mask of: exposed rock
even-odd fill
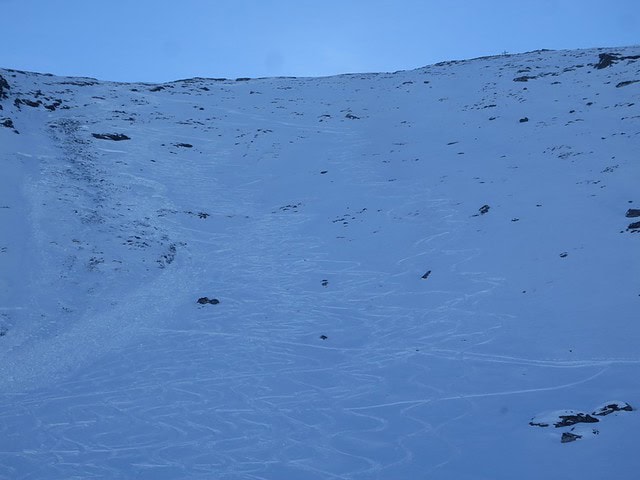
[[[47,109],[51,111],[53,111],[62,104],[62,100],[58,99],[56,99],[53,103],[43,106]]]
[[[0,100],[8,98],[7,92],[5,91],[10,90],[10,87],[8,83],[5,78],[1,75],[0,76]]]
[[[324,279],[323,279],[321,283],[321,284],[323,287],[327,287],[329,283],[328,280]]]
[[[220,301],[218,299],[214,298],[210,299],[207,297],[202,297],[197,300],[197,303],[203,305],[208,304],[215,305],[220,303]]]
[[[628,209],[625,215],[627,218],[631,218],[640,217],[640,209]]]
[[[570,432],[564,432],[562,435],[561,439],[561,443],[568,443],[573,442],[583,437],[582,436],[582,435],[575,434]]]
[[[616,86],[616,88],[618,88],[630,85],[636,83],[640,82],[640,80],[630,80],[632,81],[627,81],[619,82]]]
[[[148,90],[151,92],[157,92],[163,90],[164,90],[165,87],[161,86],[158,85],[158,86],[153,87]]]
[[[559,256],[562,258],[564,258],[568,256],[568,253],[566,252],[562,252]]]
[[[193,146],[192,144],[186,143],[175,143],[174,146],[184,148],[192,148]]]
[[[431,274],[431,270],[429,270],[420,278],[425,279],[427,279],[430,275]]]
[[[324,335],[320,335],[320,337],[319,338],[323,340],[324,340],[328,339],[328,336]]]
[[[531,79],[535,79],[537,77],[533,76],[528,76],[524,75],[526,76],[522,76],[514,78],[513,81],[518,82],[526,82]]]
[[[106,140],[120,141],[125,140],[131,140],[129,139],[131,138],[126,135],[122,134],[105,134],[91,133],[94,138]]]
[[[482,215],[486,214],[490,210],[490,206],[485,204],[479,209],[479,213]]]
[[[345,118],[350,119],[358,119],[361,118],[357,116],[352,114],[353,113],[347,113],[345,116]]]
[[[553,425],[557,428],[575,425],[575,424],[580,423],[596,423],[600,421],[598,419],[588,414],[578,413],[574,415],[560,415],[559,417],[561,420]]]
[[[640,221],[638,222],[634,222],[628,225],[627,230],[635,231],[636,230],[640,230]]]
[[[640,59],[640,55],[622,56],[616,53],[603,53],[599,55],[599,62],[593,66],[597,69],[601,69],[609,67],[621,60],[635,60]]]
[[[24,105],[35,108],[39,107],[42,103],[41,101],[33,101],[28,99],[24,99],[16,98],[14,101],[14,105],[19,109],[20,109],[20,105]]]
[[[598,409],[591,414],[598,416],[606,416],[612,413],[619,411],[633,411],[633,407],[629,404],[625,402],[621,402],[617,403],[611,403],[603,406]]]
[[[12,120],[8,118],[7,118],[0,120],[0,126],[2,126],[6,128],[15,128]]]
[[[549,426],[549,424],[544,422],[536,422],[532,421],[528,423],[530,426],[547,427]]]
[[[236,78],[237,83],[238,82],[243,81],[248,81],[252,79],[248,77],[238,77],[240,78]]]
[[[519,123],[524,123],[529,121],[528,117],[524,117],[520,119],[519,118]]]
[[[596,69],[603,69],[612,66],[616,61],[620,59],[620,55],[613,53],[600,53],[599,56],[599,62],[595,66]]]

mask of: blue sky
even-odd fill
[[[636,0],[601,1],[597,0],[475,1],[387,0],[109,0],[0,0],[3,44],[0,53],[0,67],[94,77],[107,80],[158,82],[197,76],[209,77],[314,76],[351,72],[389,71],[414,68],[443,60],[460,59],[507,52],[514,53],[542,48],[563,49],[640,44],[640,3]]]

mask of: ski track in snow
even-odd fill
[[[625,478],[640,465],[633,455],[635,416],[626,425],[613,418],[595,441],[560,446],[558,431],[539,436],[526,422],[542,409],[586,408],[614,397],[637,404],[639,360],[633,337],[615,334],[638,302],[625,296],[638,275],[627,271],[601,287],[584,272],[603,266],[589,237],[602,236],[613,246],[606,265],[622,265],[638,243],[604,215],[590,215],[599,229],[582,236],[583,224],[567,216],[599,194],[606,208],[624,209],[636,190],[620,176],[608,190],[579,180],[584,176],[603,178],[601,157],[580,151],[588,165],[580,168],[541,153],[546,147],[583,142],[582,136],[616,129],[605,108],[592,130],[559,139],[554,130],[569,106],[585,103],[584,71],[513,83],[514,72],[531,63],[537,73],[598,59],[596,50],[500,57],[390,74],[307,79],[177,83],[153,94],[147,86],[104,83],[77,88],[63,95],[73,109],[38,115],[27,107],[6,109],[26,139],[1,131],[24,171],[32,237],[23,247],[30,255],[22,280],[30,294],[1,305],[12,328],[0,341],[3,374],[0,380],[0,478],[274,479],[553,478],[571,473],[582,478]],[[637,62],[589,74],[598,77],[598,102],[638,101],[637,94],[603,83],[605,73],[624,80],[638,72]],[[3,72],[17,97],[39,88],[59,91],[61,79]],[[625,151],[638,144],[638,120],[610,145],[628,179],[639,172]],[[581,305],[602,287],[621,321],[611,318],[612,333],[603,328],[596,300],[592,313]],[[115,145],[89,137],[91,133],[128,133],[132,139]],[[564,82],[561,111],[549,84],[556,77]],[[220,298],[221,304],[199,306],[195,301],[205,295]],[[502,124],[496,133],[487,117],[495,111]],[[540,95],[549,113],[526,95]],[[609,457],[596,458],[598,444],[604,445]],[[477,215],[483,203],[492,206],[487,215]],[[496,102],[490,113],[477,105]],[[517,123],[527,113],[533,126]],[[567,259],[557,254],[572,247]]]

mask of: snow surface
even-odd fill
[[[15,128],[0,127],[0,334],[0,479],[494,479],[638,478],[638,411],[611,413],[595,424],[576,425],[583,438],[562,445],[563,428],[529,426],[529,421],[569,412],[590,412],[613,401],[640,406],[640,237],[627,227],[626,209],[639,207],[640,83],[618,84],[640,79],[640,59],[621,59],[603,70],[594,68],[602,52],[639,56],[640,47],[530,53],[439,64],[411,71],[330,77],[235,80],[191,79],[161,85],[127,84],[0,70],[8,85],[0,120],[11,119]],[[131,140],[114,141],[95,138],[92,134],[126,134]],[[218,305],[196,303],[203,296],[221,300]]]

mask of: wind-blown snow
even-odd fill
[[[592,413],[606,405],[640,405],[640,236],[626,210],[640,208],[640,72],[640,47],[532,53],[441,64],[404,72],[329,77],[237,80],[191,79],[159,85],[113,83],[0,70],[9,88],[0,89],[0,195],[0,364],[0,478],[247,479],[444,479],[635,478],[640,467],[637,411],[616,410],[595,422],[563,427],[528,425],[572,412]],[[603,53],[617,53],[612,65],[595,69]],[[563,445],[563,432],[583,436]],[[198,304],[205,295],[220,304]]]

